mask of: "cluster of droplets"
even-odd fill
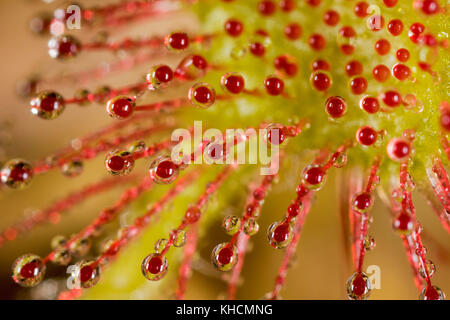
[[[223,220],[222,227],[227,234],[233,236],[230,242],[218,244],[213,250],[211,256],[212,261],[218,270],[223,271],[229,271],[237,264],[240,253],[236,245],[236,243],[243,232],[243,234],[248,237],[254,236],[259,230],[259,225],[257,221],[260,215],[260,211],[267,193],[270,189],[271,185],[276,177],[273,175],[269,175],[264,178],[259,186],[252,191],[250,201],[245,207],[243,216],[240,218],[236,216],[226,216]]]
[[[355,273],[348,279],[346,287],[348,298],[354,300],[364,300],[368,299],[372,289],[371,281],[367,275],[362,270],[364,261],[365,253],[374,249],[376,244],[374,238],[368,234],[369,225],[373,222],[373,218],[369,215],[374,202],[374,192],[376,187],[380,181],[378,174],[379,168],[381,164],[381,160],[377,158],[373,163],[366,187],[360,192],[354,194],[351,200],[351,206],[349,212],[354,225],[353,238],[353,245],[355,249],[354,256],[355,262]]]
[[[345,165],[347,160],[346,159],[345,150],[348,146],[343,144],[338,151],[333,154],[329,161],[322,165],[316,164],[312,164],[303,169],[301,179],[301,183],[296,187],[297,197],[288,207],[287,212],[283,220],[274,222],[269,228],[267,232],[269,243],[273,247],[279,249],[284,248],[289,245],[294,234],[294,230],[293,226],[300,215],[305,214],[303,211],[303,201],[313,192],[320,190],[325,183],[328,169],[332,166],[339,168]]]
[[[192,225],[198,222],[202,213],[201,208],[196,205],[192,205],[186,210],[182,224],[183,226],[173,230],[169,233],[169,239],[162,238],[156,241],[154,247],[155,252],[148,255],[143,261],[141,265],[141,269],[143,274],[148,280],[155,281],[162,279],[168,271],[168,261],[165,255],[168,249],[172,246],[178,248],[183,247],[186,243],[187,237],[186,232],[184,229],[185,226]]]
[[[63,236],[56,236],[51,240],[52,253],[44,259],[34,254],[27,254],[23,255],[16,260],[13,265],[13,280],[18,284],[25,287],[33,287],[40,283],[44,278],[46,269],[46,265],[49,261],[62,266],[67,266],[74,256],[76,258],[81,258],[87,254],[91,247],[91,239],[82,237],[70,242]],[[88,265],[86,262],[80,262],[76,264],[80,267],[72,270],[77,270],[76,276],[72,279],[85,288],[93,286],[99,279],[99,269],[93,269],[91,279],[84,284],[82,279],[86,279],[86,273],[87,269],[80,273],[83,269],[83,266]]]

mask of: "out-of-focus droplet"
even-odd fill
[[[222,226],[226,233],[230,235],[232,235],[239,231],[239,230],[241,226],[241,220],[236,216],[226,216],[223,221]]]
[[[68,177],[74,177],[80,175],[83,171],[83,162],[79,160],[75,160],[75,159],[67,162],[62,165],[61,170],[64,175]]]

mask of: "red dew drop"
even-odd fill
[[[383,16],[378,15],[374,15],[369,18],[368,19],[368,26],[370,30],[375,32],[379,31],[384,28],[385,21],[383,17]]]
[[[408,34],[408,35],[411,41],[412,41],[415,43],[419,42],[418,41],[418,39],[421,33],[423,33],[425,29],[424,25],[418,22],[411,24]]]
[[[302,29],[300,25],[296,23],[292,23],[288,25],[287,25],[284,30],[284,33],[287,38],[291,40],[296,40],[300,38],[302,34]]]
[[[269,37],[269,33],[266,30],[262,29],[257,29],[255,32],[255,34],[263,37]]]
[[[424,300],[440,300],[441,298],[441,297],[438,291],[431,285],[427,285],[426,289],[425,290],[424,296]]]
[[[284,69],[287,64],[288,64],[288,60],[286,56],[287,55],[279,55],[281,56],[277,56],[274,60],[274,67],[278,70]]]
[[[245,212],[247,216],[251,216],[255,213],[258,208],[259,207],[255,204],[251,203],[247,205],[245,209]]]
[[[342,98],[337,96],[333,96],[333,97],[328,98],[326,102],[326,110],[330,117],[334,118],[338,118],[342,117],[345,113],[346,109],[346,101]]]
[[[329,89],[331,85],[331,81],[330,77],[326,74],[321,72],[315,72],[317,73],[313,73],[311,78],[311,82],[315,89],[319,91],[325,91]]]
[[[230,93],[237,94],[241,93],[244,90],[245,82],[244,78],[240,75],[234,74],[230,74],[232,75],[225,75],[222,79],[222,84]]]
[[[382,94],[382,100],[387,106],[392,107],[396,107],[400,105],[402,100],[401,97],[401,95],[396,91],[387,91]]]
[[[435,37],[431,34],[426,34],[424,35],[419,37],[418,39],[420,43],[425,44],[425,45],[430,47],[434,47],[438,45],[438,42]]]
[[[306,0],[306,3],[311,6],[314,7],[316,7],[320,5],[322,0]]]
[[[154,76],[156,80],[162,83],[166,83],[171,81],[173,78],[173,73],[172,69],[168,66],[167,65],[163,65],[159,67],[154,71]]]
[[[273,238],[276,242],[280,243],[284,242],[289,239],[290,231],[289,225],[287,223],[283,223],[283,224],[278,225],[273,232]]]
[[[82,282],[86,282],[92,279],[92,278],[94,271],[93,269],[90,265],[86,265],[80,269],[80,281]]]
[[[289,63],[284,67],[284,71],[286,74],[286,76],[292,77],[296,75],[298,71],[298,67],[296,63]]]
[[[313,50],[319,51],[324,49],[326,45],[326,40],[322,35],[318,34],[313,34],[309,37],[308,42],[310,46]]]
[[[156,257],[152,257],[148,262],[147,266],[147,270],[152,274],[158,274],[162,272],[164,267],[164,264],[162,258],[158,256],[154,256]]]
[[[284,88],[284,84],[283,80],[279,78],[274,76],[269,76],[271,77],[266,78],[264,82],[265,87],[268,94],[275,96],[279,95],[283,92]]]
[[[393,76],[397,78],[398,80],[403,81],[411,77],[411,71],[409,67],[403,64],[400,63],[393,66],[392,72]]]
[[[362,98],[360,102],[360,107],[365,111],[371,114],[373,114],[379,111],[380,107],[380,105],[378,99],[374,97],[369,96],[365,96],[367,97]]]
[[[401,62],[405,62],[409,60],[410,54],[408,50],[404,48],[401,48],[397,50],[396,55],[397,60]]]
[[[9,174],[9,178],[13,180],[15,182],[21,182],[25,181],[29,179],[33,176],[33,172],[31,168],[29,168],[25,167],[21,165],[19,166],[14,166],[11,170]]]
[[[377,133],[374,129],[368,126],[364,126],[364,127],[359,128],[356,134],[356,138],[358,142],[362,145],[368,146],[372,145],[376,142],[378,134]]]
[[[358,274],[353,281],[352,285],[353,291],[354,294],[359,297],[363,296],[365,293],[367,288],[367,284],[362,274]]]
[[[432,15],[438,13],[440,9],[440,7],[438,1],[434,0],[414,0],[413,5],[414,8],[421,10],[424,14],[428,15]]]
[[[333,10],[329,10],[324,13],[323,18],[324,23],[330,26],[335,26],[339,23],[340,17],[339,13],[337,11]]]
[[[210,103],[215,99],[215,95],[214,94],[208,87],[204,86],[199,86],[193,90],[193,96],[195,100],[202,104],[204,104],[206,105]]]
[[[57,58],[67,58],[76,56],[79,52],[81,48],[81,47],[77,40],[74,38],[70,36],[63,36],[63,37],[57,40],[58,41],[57,46],[55,53],[51,53]]]
[[[393,225],[394,229],[399,231],[403,233],[407,233],[412,230],[413,226],[413,221],[410,215],[406,213],[400,213],[394,220]]]
[[[269,143],[276,145],[280,145],[281,144],[285,141],[286,137],[286,130],[283,128],[271,128],[273,129],[268,129],[267,135],[267,139]],[[278,141],[274,140],[272,136],[275,132],[274,131],[276,130],[278,134]]]
[[[173,49],[178,50],[186,50],[189,45],[189,38],[187,34],[182,32],[178,32],[170,34],[167,40],[168,45]]]
[[[292,219],[300,214],[300,207],[298,203],[293,203],[289,205],[288,210],[287,208],[288,217]]]
[[[255,199],[260,201],[264,199],[266,194],[264,189],[260,188],[253,190],[253,196]]]
[[[358,211],[363,212],[367,210],[371,206],[372,202],[372,197],[370,194],[366,193],[361,193],[357,195],[356,195],[354,199],[353,200],[353,205]]]
[[[276,10],[276,6],[274,2],[269,0],[263,0],[265,1],[260,1],[258,4],[258,10],[260,13],[261,14],[265,16],[269,16],[274,14]]]
[[[426,27],[422,24],[418,22],[414,23],[410,26],[410,32],[414,34],[420,34],[424,32],[425,28]]]
[[[237,37],[242,34],[244,27],[241,21],[234,19],[230,19],[225,22],[225,26],[224,27],[227,34],[233,37]]]
[[[134,108],[134,101],[129,98],[120,98],[116,100],[111,100],[108,104],[108,111],[112,113],[114,115],[113,116],[124,119],[132,115]]]
[[[313,185],[317,185],[321,183],[324,180],[326,172],[320,167],[312,167],[305,172],[304,179],[308,184]]]
[[[387,152],[389,156],[392,160],[399,161],[406,159],[409,155],[411,151],[411,147],[410,142],[404,139],[394,138],[393,137],[388,144],[387,148]]]
[[[192,58],[192,62],[195,67],[202,70],[206,69],[208,67],[208,63],[205,58],[199,55],[193,55]]]
[[[442,112],[440,120],[441,125],[443,129],[449,132],[450,132],[450,110]]]
[[[351,38],[356,36],[356,33],[354,29],[350,26],[343,26],[339,31],[339,33],[342,37],[347,38]]]
[[[60,101],[55,97],[50,95],[42,99],[40,103],[40,107],[43,111],[47,112],[51,112],[58,109]]]
[[[369,4],[366,2],[363,1],[356,3],[354,7],[354,12],[357,17],[362,18],[366,17],[368,14],[367,10],[368,12]]]
[[[185,219],[187,223],[191,224],[195,223],[200,219],[201,215],[201,211],[198,207],[194,206],[188,208],[185,214]]]
[[[287,55],[279,55],[281,56],[277,56],[274,60],[274,67],[279,71],[283,73],[287,76],[291,77],[296,75],[298,71],[298,67],[296,63],[294,62],[293,58]]]
[[[387,27],[389,32],[393,35],[396,36],[400,35],[402,33],[403,29],[403,24],[401,20],[399,19],[394,19],[389,22]]]
[[[254,42],[249,45],[249,49],[252,54],[259,57],[264,56],[266,51],[265,47],[262,43],[258,42]]]
[[[36,261],[32,261],[24,265],[20,268],[20,274],[23,278],[28,279],[32,278],[38,275],[40,270],[40,263]]]
[[[290,12],[294,10],[296,8],[296,4],[295,0],[284,0],[280,1],[279,5],[282,11],[286,12]]]
[[[342,53],[346,55],[352,55],[355,49],[356,48],[352,45],[348,44],[344,44],[339,47]]]
[[[398,0],[383,0],[383,1],[385,5],[385,6],[390,8],[395,6],[397,4]]]
[[[355,77],[357,78],[353,78],[350,82],[350,86],[352,93],[357,95],[360,94],[364,93],[367,90],[368,84],[367,80],[363,77]]]
[[[114,156],[110,158],[109,158],[107,162],[107,165],[110,170],[114,172],[118,172],[122,171],[125,165],[125,159],[123,159],[123,157],[118,156]]]
[[[348,76],[352,76],[361,74],[363,71],[363,66],[359,61],[353,60],[349,62],[348,62],[345,67],[345,70]]]
[[[228,247],[225,247],[221,249],[218,254],[217,261],[222,265],[227,265],[232,262],[233,256],[233,251],[232,249]]]
[[[374,79],[379,82],[384,82],[388,79],[390,75],[390,71],[389,68],[384,65],[380,64],[380,65],[375,66],[372,72]]]
[[[159,163],[156,169],[156,174],[163,179],[167,179],[171,177],[176,171],[177,169],[177,165],[171,161],[167,160],[160,163]]]
[[[391,46],[388,40],[384,39],[377,40],[374,47],[376,52],[380,55],[385,55],[389,53]]]
[[[329,63],[326,60],[320,59],[313,61],[311,65],[311,69],[314,71],[321,70],[329,71],[331,67]]]
[[[208,67],[208,63],[204,57],[200,55],[188,55],[179,63],[174,72],[174,76],[180,79],[185,80],[193,80],[198,78],[204,75],[205,71]]]

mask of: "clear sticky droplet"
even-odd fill
[[[241,226],[241,221],[238,217],[234,216],[226,216],[223,221],[222,226],[226,233],[230,235],[232,235],[239,231],[239,230]]]

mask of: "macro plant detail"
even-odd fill
[[[346,254],[343,258],[351,261],[352,271],[341,285],[350,300],[368,300],[373,290],[364,262],[376,245],[370,226],[377,217],[371,212],[375,202],[382,202],[403,247],[411,268],[418,297],[423,300],[443,300],[446,296],[432,277],[437,271],[426,249],[430,232],[419,220],[425,215],[434,215],[442,229],[450,233],[450,183],[448,172],[450,161],[450,105],[448,101],[448,3],[436,0],[384,1],[270,0],[174,0],[124,1],[78,4],[82,34],[67,27],[74,17],[66,3],[31,19],[31,30],[48,41],[48,55],[53,69],[27,79],[18,92],[29,101],[29,107],[36,120],[56,122],[74,109],[89,118],[89,108],[102,107],[110,123],[79,138],[45,158],[33,161],[17,158],[7,161],[0,170],[1,192],[20,192],[51,171],[60,171],[69,180],[83,175],[86,164],[97,159],[103,161],[104,178],[88,184],[0,232],[0,247],[47,222],[57,224],[67,212],[92,197],[126,186],[114,203],[98,212],[84,228],[70,236],[54,236],[49,253],[42,257],[27,252],[14,262],[12,280],[23,288],[41,285],[51,264],[70,271],[66,289],[59,292],[58,299],[89,298],[90,290],[113,283],[112,268],[138,250],[126,250],[137,245],[148,250],[135,269],[151,286],[171,288],[169,296],[184,300],[198,249],[211,225],[221,225],[225,242],[207,243],[211,264],[226,282],[226,299],[236,298],[254,235],[266,232],[266,245],[284,253],[272,290],[255,298],[280,299],[315,199],[333,172],[340,172],[342,179],[336,211],[340,220]],[[290,203],[279,202],[278,211],[270,213],[272,221],[266,227],[259,222],[271,190],[285,183],[278,169],[295,178],[296,187],[282,191],[292,199]],[[138,37],[133,33],[151,19],[171,20],[181,16],[191,17],[162,35],[157,27]],[[174,131],[181,128],[195,136],[195,122],[200,120],[209,133],[196,140],[174,139]],[[269,149],[270,163],[240,163],[237,158],[262,157],[253,146]],[[419,193],[429,201],[429,211],[417,211],[414,196]],[[107,80],[119,74],[120,85],[110,86]],[[118,224],[125,211],[129,213],[126,225]],[[277,168],[264,175],[260,167]],[[108,61],[108,68],[98,67],[103,60]],[[230,135],[227,130],[241,128]],[[201,165],[196,162],[199,157],[205,160]]]

